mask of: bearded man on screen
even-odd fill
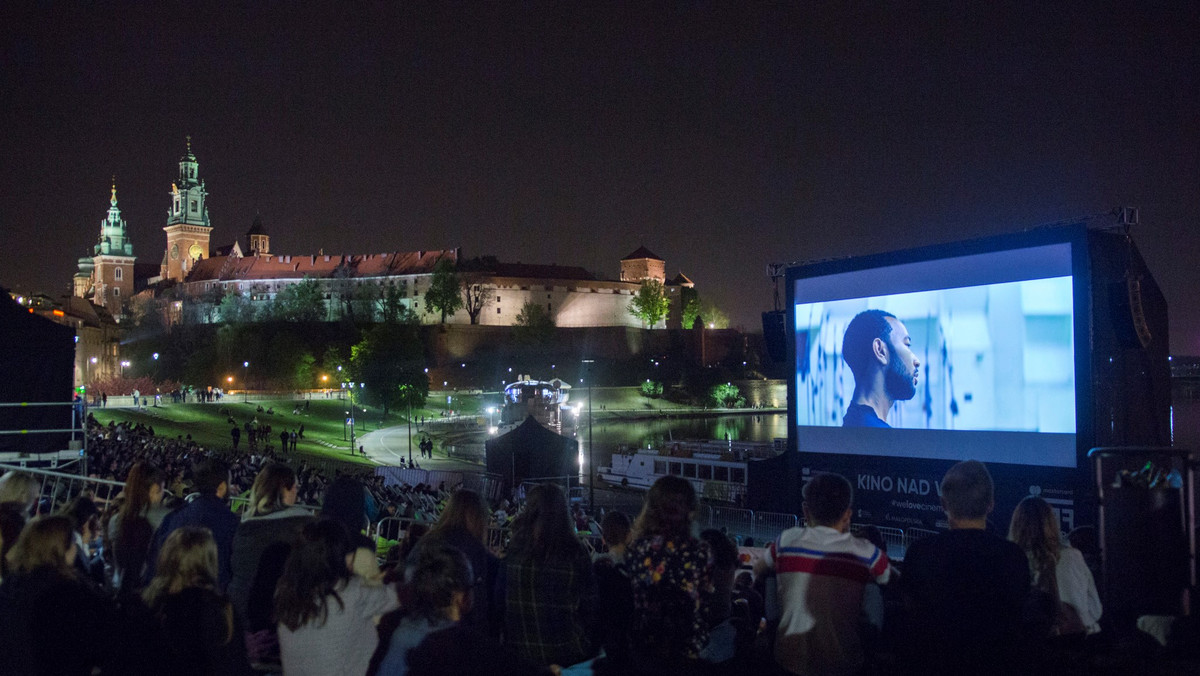
[[[904,324],[892,314],[882,310],[872,309],[861,312],[853,318],[844,333],[842,351],[843,357],[855,377],[855,389],[843,421],[843,427],[862,427],[891,428],[885,419],[894,403],[912,399],[916,393],[920,363],[911,349],[911,339]]]

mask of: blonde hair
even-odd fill
[[[1031,569],[1038,577],[1038,587],[1047,587],[1055,577],[1055,570],[1062,547],[1060,530],[1052,509],[1043,498],[1030,496],[1022,500],[1015,509],[1010,523],[1009,540],[1018,545],[1026,554],[1030,561]]]
[[[66,516],[54,515],[34,518],[25,526],[16,542],[7,554],[8,574],[29,573],[42,568],[52,568],[61,575],[71,578],[75,577],[74,569],[67,561],[67,554],[74,545],[74,532],[72,520]]]
[[[30,474],[13,470],[6,473],[0,478],[0,503],[8,503],[12,502],[19,503],[28,507],[35,503],[40,489],[39,482]]]
[[[284,509],[283,492],[295,486],[297,479],[295,471],[289,467],[280,463],[273,463],[265,465],[255,479],[250,490],[248,506],[243,518],[264,515]]]
[[[156,575],[143,592],[143,599],[153,611],[166,596],[179,593],[189,588],[198,588],[215,590],[218,576],[218,561],[217,546],[210,530],[203,527],[182,527],[173,531],[167,538],[158,558]],[[233,635],[232,607],[226,602],[225,612],[227,629],[225,643],[229,643]]]
[[[192,587],[215,588],[218,572],[218,559],[216,543],[209,529],[201,527],[183,527],[173,531],[167,538],[159,555],[155,577],[143,592],[143,598],[151,608],[165,595],[175,594]]]

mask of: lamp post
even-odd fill
[[[122,360],[120,363],[121,371],[121,375],[123,379],[124,376],[124,369],[129,366],[130,366],[130,362],[127,360]]]
[[[243,364],[244,370],[243,385],[244,403],[248,402],[248,370],[249,362],[244,360]]]
[[[409,467],[412,467],[412,436],[411,432],[412,416],[412,406],[411,385],[400,385],[400,389],[407,405],[408,413],[406,421],[408,440],[408,461]]]
[[[93,365],[97,364],[98,358],[94,356],[88,360],[85,375],[85,393],[91,379],[90,375],[90,371]]]
[[[593,445],[592,428],[592,369],[593,359],[586,359],[581,361],[587,365],[588,405],[588,420],[589,426],[588,433],[589,493],[589,510],[595,513],[594,492],[594,487],[595,471]]]

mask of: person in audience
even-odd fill
[[[807,526],[787,529],[768,545],[754,573],[775,572],[781,615],[775,638],[774,659],[786,671],[797,674],[856,674],[863,668],[866,658],[859,632],[859,620],[863,602],[864,586],[871,581],[886,583],[892,574],[886,553],[876,546],[849,533],[853,494],[852,486],[843,476],[830,473],[817,473],[803,487],[803,512]]]
[[[525,659],[544,665],[556,664],[573,665],[595,656],[594,634],[596,590],[589,554],[573,530],[566,497],[562,489],[552,484],[541,484],[533,487],[528,493],[524,510],[513,520],[512,535],[505,560],[505,644]]]
[[[958,462],[947,471],[941,483],[941,502],[951,530],[913,542],[906,553],[900,587],[904,609],[903,616],[896,625],[897,648],[903,667],[912,674],[1021,674],[1029,672],[1021,615],[1030,590],[1029,564],[1025,553],[1018,546],[986,531],[987,519],[994,507],[992,479],[986,467],[976,460]]]
[[[74,531],[74,541],[77,551],[74,564],[79,578],[91,583],[98,589],[104,586],[105,581],[103,561],[96,546],[100,528],[100,510],[92,499],[84,495],[79,495],[62,510],[62,514],[72,520]]]
[[[633,611],[632,589],[628,573],[623,565],[631,531],[630,517],[618,510],[611,510],[605,515],[601,529],[603,541],[608,551],[594,555],[593,570],[597,587],[597,643],[605,651],[607,666],[612,667],[612,673],[623,673],[629,669],[629,626]]]
[[[735,574],[738,564],[738,554],[737,547],[727,535],[716,529],[708,529],[700,533],[700,539],[709,545],[713,555],[713,594],[705,598],[701,610],[709,632],[709,641],[700,654],[703,660],[715,663],[725,663],[733,659],[736,646],[736,630],[731,622],[732,610],[732,594]]]
[[[628,515],[618,510],[611,510],[603,518],[601,528],[602,541],[607,551],[596,553],[593,558],[594,562],[605,560],[616,566],[623,562],[626,549],[630,538],[631,528],[631,523]]]
[[[408,574],[406,585],[410,602],[401,621],[389,638],[386,652],[376,673],[380,676],[458,676],[465,673],[480,676],[516,676],[560,673],[558,666],[541,667],[504,650],[476,629],[461,622],[470,608],[475,578],[467,557],[458,549],[443,543],[422,548]]]
[[[634,523],[632,541],[626,552],[624,567],[631,579],[634,607],[630,630],[633,673],[692,673],[703,669],[698,657],[708,641],[708,631],[700,610],[704,597],[713,593],[713,557],[708,544],[689,535],[698,502],[690,481],[676,476],[666,476],[657,480],[647,493],[642,510]]]
[[[203,526],[211,532],[217,549],[218,571],[218,590],[226,589],[232,577],[231,559],[233,540],[240,522],[227,503],[229,469],[227,464],[216,458],[201,460],[192,467],[194,489],[199,493],[191,502],[185,503],[166,517],[156,532],[151,551],[150,564],[155,565],[166,539],[177,529],[189,526]]]
[[[409,562],[415,562],[415,557],[422,547],[445,544],[457,548],[465,554],[470,562],[476,579],[473,590],[473,603],[462,621],[494,636],[497,623],[492,615],[499,616],[500,608],[493,608],[492,593],[498,570],[498,559],[486,548],[487,525],[489,517],[486,505],[479,493],[465,489],[459,489],[452,494],[437,522],[420,540],[409,557]]]
[[[214,676],[244,674],[249,672],[242,631],[230,603],[218,590],[218,548],[211,532],[205,527],[182,526],[172,530],[162,546],[156,567],[156,574],[143,592],[143,599],[157,621],[172,672],[179,676]]]
[[[369,580],[378,580],[381,576],[377,560],[375,543],[363,533],[369,524],[366,510],[365,489],[361,482],[347,475],[342,475],[335,478],[326,491],[320,514],[321,518],[331,519],[343,524],[351,540],[353,561],[352,569],[355,574]]]
[[[16,542],[27,521],[31,517],[38,498],[40,488],[38,482],[28,473],[13,470],[5,473],[0,479],[0,579],[7,571],[6,557],[8,552]]]
[[[74,565],[77,552],[72,520],[64,516],[43,516],[29,521],[8,554],[9,571],[0,587],[0,668],[5,674],[60,676],[90,676],[94,669],[108,664],[115,646],[114,633],[116,629],[111,606],[103,597],[78,580]]]
[[[1102,607],[1093,577],[1080,551],[1063,543],[1058,519],[1048,503],[1043,498],[1031,496],[1023,499],[1014,511],[1009,528],[1009,539],[1024,551],[1028,559],[1032,586],[1050,600],[1049,633],[1055,636],[1067,636],[1099,633]]]
[[[288,557],[275,594],[275,607],[283,669],[290,676],[341,674],[360,676],[365,675],[378,640],[373,618],[395,610],[399,605],[395,588],[390,585],[369,584],[351,571],[353,551],[344,526],[335,520],[308,521]]]
[[[148,567],[148,559],[155,527],[151,520],[151,512],[158,513],[164,493],[165,476],[162,471],[144,462],[137,462],[130,470],[120,497],[120,507],[108,522],[106,530],[106,547],[111,545],[113,569],[113,585],[120,594],[137,593],[142,589]]]
[[[272,611],[276,585],[281,575],[293,541],[304,526],[314,519],[308,511],[295,506],[299,486],[295,471],[285,465],[271,462],[266,464],[256,477],[251,488],[247,510],[236,530],[231,549],[231,579],[228,589],[228,595],[247,633],[247,650],[252,664],[272,664],[278,659],[278,644]]]

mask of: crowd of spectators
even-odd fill
[[[596,525],[556,485],[542,484],[494,509],[474,490],[387,485],[371,474],[327,474],[302,464],[285,464],[270,453],[234,454],[208,451],[185,439],[160,439],[148,428],[93,426],[88,460],[98,476],[125,482],[119,498],[101,502],[85,491],[45,510],[36,480],[15,471],[0,478],[0,650],[8,674],[162,673],[223,674],[281,671],[287,674],[765,674],[1041,674],[1055,651],[1092,649],[1105,633],[1099,596],[1083,555],[1065,543],[1050,507],[1037,497],[1020,503],[1004,538],[985,529],[994,504],[991,478],[983,464],[967,460],[949,469],[940,487],[950,530],[912,544],[902,564],[891,561],[882,543],[850,534],[854,489],[842,476],[817,473],[803,487],[805,527],[789,528],[768,544],[753,570],[741,570],[738,547],[720,530],[696,531],[697,496],[690,481],[664,476],[649,489],[637,518],[612,510]],[[388,515],[429,517],[408,525],[390,553],[379,550],[370,525]],[[503,549],[488,540],[498,516],[512,531]],[[585,531],[602,533],[598,552],[580,536]]]

